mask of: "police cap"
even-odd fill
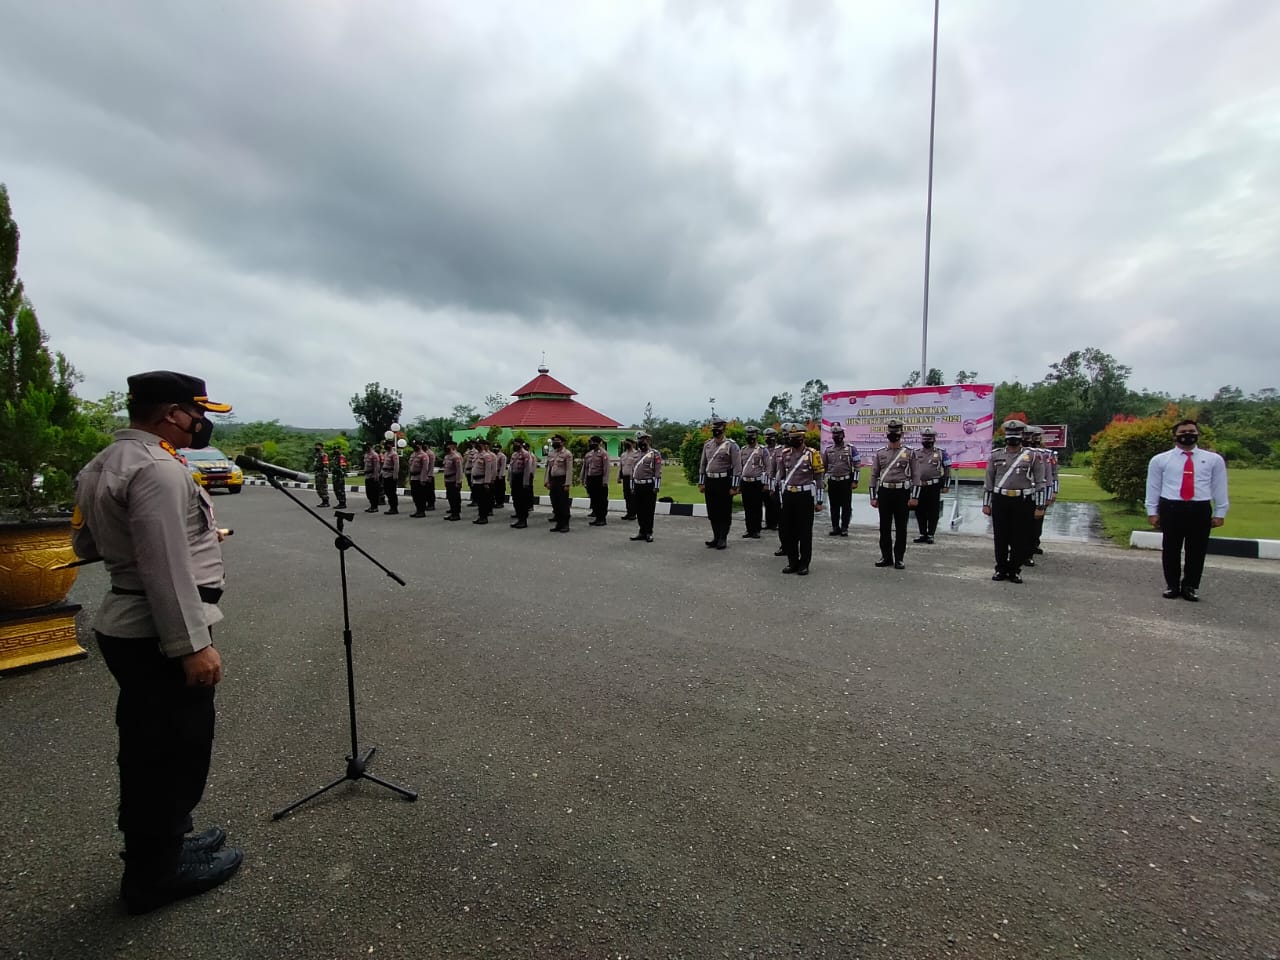
[[[1006,435],[1016,435],[1021,437],[1026,429],[1026,425],[1022,421],[1016,420],[1008,420],[1002,426]]]
[[[886,425],[887,430],[892,431],[896,430],[899,431],[903,430],[904,426],[902,421],[896,418],[888,421]]]
[[[936,438],[937,434],[936,428],[926,427],[920,431],[920,437],[931,437]]]
[[[843,434],[845,432],[842,424],[838,422],[831,425],[831,432]]]
[[[1026,425],[1024,429],[1025,435],[1029,437],[1042,437],[1044,432],[1041,427],[1034,425]]]
[[[755,425],[748,425],[745,429],[745,433],[748,435],[755,435],[760,432],[759,427]]]
[[[129,399],[140,404],[163,403],[192,403],[208,411],[224,413],[232,410],[231,405],[212,401],[208,397],[205,381],[196,377],[171,371],[152,371],[131,376],[127,378]]]
[[[776,436],[778,431],[772,427],[767,427],[762,433],[767,437]]]
[[[722,416],[718,415],[714,415],[711,419],[711,425],[726,425],[727,421]]]
[[[643,439],[651,439],[651,434],[647,431],[642,429],[636,431],[635,438],[637,441]]]

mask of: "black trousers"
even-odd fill
[[[492,502],[494,507],[499,507],[503,506],[507,499],[507,482],[505,477],[499,477],[495,479],[492,488]]]
[[[766,484],[762,484],[763,490],[764,523],[765,529],[777,529],[779,524],[780,505],[776,492]]]
[[[920,535],[933,537],[936,533],[941,511],[941,483],[930,485],[925,485],[921,487],[915,514]]]
[[[164,874],[174,869],[180,858],[183,836],[193,828],[191,814],[203,795],[209,769],[215,725],[214,687],[187,687],[181,660],[164,656],[156,638],[121,638],[95,633],[103,658],[119,687],[116,712],[119,741],[118,763],[120,780],[119,827],[125,837],[125,858],[129,869]]]
[[[445,486],[446,499],[449,507],[449,513],[453,516],[460,516],[462,507],[461,492],[461,482],[450,482],[446,481]]]
[[[601,475],[584,477],[584,482],[590,503],[590,515],[597,520],[606,520],[608,508],[608,489]]]
[[[1029,553],[1030,532],[1035,510],[1034,498],[1028,497],[1007,497],[996,494],[992,499],[991,516],[995,554],[995,570],[1006,574],[1019,573]]]
[[[493,506],[493,492],[490,484],[477,480],[473,478],[471,482],[472,493],[475,499],[479,519],[486,519],[492,514]]]
[[[532,487],[525,484],[523,473],[513,473],[510,477],[511,486],[510,493],[510,498],[518,520],[525,521],[530,513],[533,498]]]
[[[398,485],[397,478],[393,477],[382,477],[382,487],[384,496],[389,507],[389,512],[394,513],[398,512]]]
[[[1040,547],[1045,517],[1033,517],[1031,531],[1029,538],[1028,549],[1028,556],[1034,555],[1034,550]]]
[[[708,477],[704,481],[704,496],[714,540],[723,541],[727,539],[731,526],[732,510],[731,477],[715,478]]]
[[[629,517],[634,516],[635,511],[633,487],[631,477],[623,475],[621,479],[621,483],[625,509],[625,514]]]
[[[347,493],[345,476],[335,476],[332,477],[332,485],[338,508],[346,508]]]
[[[742,480],[741,492],[743,509],[743,518],[747,533],[758,535],[762,528],[762,517],[766,494],[763,481],[756,481]]]
[[[882,487],[876,490],[879,511],[880,547],[882,558],[899,562],[904,559],[907,540],[907,526],[910,510],[909,505],[910,489],[886,489]]]
[[[568,528],[570,520],[570,499],[568,482],[562,478],[550,478],[548,482],[551,503],[556,526]]]
[[[420,513],[425,512],[426,502],[426,486],[419,480],[410,480],[410,491],[412,500],[415,508],[415,512]]]
[[[366,476],[364,482],[365,494],[371,508],[377,508],[381,502],[381,496],[382,486],[380,478]]]
[[[840,479],[828,479],[826,484],[827,496],[831,513],[832,530],[846,531],[850,522],[851,510],[851,503],[853,484],[852,477]]]
[[[784,491],[782,495],[780,528],[783,544],[791,566],[798,569],[808,568],[811,559],[815,506],[813,493],[807,492],[790,492]]]
[[[654,527],[654,518],[657,499],[657,491],[655,485],[651,482],[641,482],[633,484],[632,494],[635,514],[637,519],[639,535],[652,536]]]
[[[435,477],[434,472],[422,480],[424,490],[425,510],[431,511],[435,509],[436,497]]]
[[[1157,509],[1163,535],[1162,558],[1166,585],[1171,589],[1199,589],[1212,525],[1212,506],[1210,501],[1177,501],[1161,498]],[[1181,564],[1185,550],[1185,567]]]

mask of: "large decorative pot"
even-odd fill
[[[49,520],[23,523],[0,524],[0,671],[85,656],[86,652],[78,644],[74,617],[81,607],[64,602],[78,572],[77,568],[56,569],[77,559],[71,547],[70,520]]]

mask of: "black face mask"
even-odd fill
[[[789,445],[794,448],[800,448],[803,444],[803,439],[805,438],[799,437],[789,438]]]
[[[1194,434],[1180,434],[1175,435],[1175,439],[1178,444],[1185,447],[1194,447],[1198,441],[1198,435]]]
[[[715,427],[717,428],[713,428],[713,435],[718,437],[724,435],[724,428],[720,427]]]
[[[1021,447],[1021,440],[1015,439],[1006,439],[1006,447],[1012,449],[1016,449]]]
[[[936,441],[929,439],[925,439],[927,440],[922,440],[922,446],[926,449],[930,449],[934,447]]]
[[[562,449],[563,444],[559,441],[555,441],[552,445],[553,449],[557,450]]]
[[[887,440],[890,442],[895,442],[900,441],[902,437],[901,433],[894,432],[887,434]]]
[[[644,451],[648,449],[649,445],[647,441],[640,441],[639,446],[640,451]]]
[[[190,429],[191,435],[191,441],[186,445],[192,449],[203,449],[209,446],[214,427],[213,423],[205,417],[193,417]]]

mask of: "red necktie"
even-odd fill
[[[1195,489],[1195,481],[1193,457],[1193,451],[1185,451],[1186,458],[1182,474],[1180,493],[1181,499],[1185,501],[1194,499]]]

